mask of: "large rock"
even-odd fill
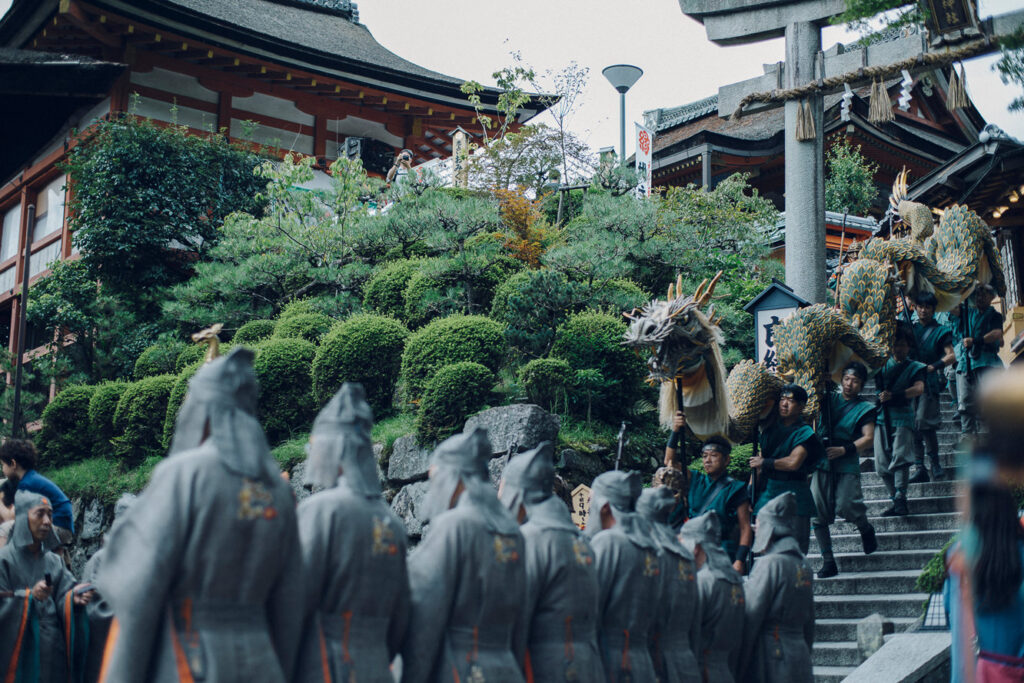
[[[406,483],[423,480],[427,478],[429,463],[430,450],[421,447],[416,443],[414,435],[407,435],[397,439],[394,443],[389,461],[387,475],[388,480],[397,483]]]
[[[106,511],[104,507],[98,499],[94,499],[85,505],[84,512],[81,519],[79,539],[83,541],[88,541],[100,538],[105,532],[108,527],[106,519]]]
[[[570,479],[589,484],[597,476],[605,471],[601,458],[597,455],[581,453],[573,449],[563,449],[556,467]]]
[[[428,522],[422,508],[423,500],[428,488],[428,483],[422,481],[409,484],[403,487],[394,498],[391,504],[392,509],[404,522],[408,535],[413,539],[421,537]]]
[[[511,448],[515,447],[517,452],[535,447],[543,441],[555,441],[560,427],[560,418],[533,404],[516,404],[489,409],[471,417],[466,421],[464,432],[478,426],[486,429],[495,455],[508,453]]]

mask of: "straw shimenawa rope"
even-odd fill
[[[967,44],[956,50],[925,53],[884,66],[866,67],[840,75],[822,79],[789,89],[776,89],[749,94],[742,99],[730,118],[736,120],[742,117],[744,108],[753,103],[783,102],[805,98],[810,95],[842,89],[844,83],[852,84],[867,81],[882,80],[900,75],[902,71],[922,67],[940,67],[981,54],[991,49],[992,41],[988,39],[981,39]]]

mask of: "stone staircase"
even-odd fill
[[[957,509],[954,448],[959,437],[959,421],[946,393],[942,399],[943,424],[939,431],[940,458],[944,467],[949,468],[948,480],[910,485],[909,498],[910,515],[905,517],[880,517],[881,512],[890,505],[886,489],[873,470],[873,461],[864,462],[869,471],[862,473],[862,486],[869,517],[877,532],[878,550],[868,557],[863,554],[859,532],[853,525],[840,520],[832,527],[833,545],[840,574],[833,578],[815,581],[816,632],[813,659],[816,683],[840,682],[861,663],[857,645],[857,622],[876,612],[893,625],[895,633],[903,632],[919,618],[928,595],[915,592],[915,581],[925,563],[957,532],[959,524]],[[813,534],[808,560],[816,572],[822,560]]]

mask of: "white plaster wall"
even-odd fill
[[[275,146],[304,154],[313,154],[313,135],[305,135],[257,124],[255,131],[250,136],[244,136],[242,122],[238,119],[231,119],[230,137],[247,139],[257,143]]]
[[[159,68],[154,68],[148,72],[131,72],[130,77],[131,83],[158,89],[173,93],[190,97],[207,102],[217,103],[219,98],[218,93],[201,85],[196,77]]]
[[[299,110],[294,103],[288,100],[255,92],[252,96],[244,98],[232,97],[232,107],[241,111],[269,116],[310,126],[311,133],[314,122],[314,117]]]
[[[340,119],[331,119],[327,121],[328,139],[333,142],[336,134],[342,143],[345,137],[351,136],[372,138],[386,143],[394,147],[401,147],[403,139],[388,131],[382,123],[376,122],[353,116],[347,116]]]
[[[172,114],[173,104],[142,96],[138,98],[138,104],[134,111],[136,115],[179,125],[183,125],[207,132],[214,132],[217,120],[215,114],[184,106],[178,104],[176,114]]]

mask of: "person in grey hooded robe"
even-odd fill
[[[431,523],[427,534],[408,559],[411,599],[411,617],[402,651],[403,683],[523,683],[524,677],[511,648],[526,597],[526,578],[523,540],[516,521],[501,505],[489,480],[488,463],[493,452],[485,430],[478,428],[451,437],[437,446],[430,459],[429,487],[422,505]]]
[[[14,672],[38,671],[38,679],[26,674],[20,680],[31,680],[40,683],[65,683],[81,672],[77,669],[85,662],[76,661],[76,650],[84,652],[85,632],[75,633],[75,622],[81,608],[92,599],[93,591],[75,592],[79,586],[59,555],[54,552],[61,545],[52,526],[52,505],[47,498],[37,493],[21,490],[15,494],[15,522],[10,540],[0,551],[0,592],[13,594],[0,599],[0,671],[4,672],[5,680],[19,680],[11,677]],[[32,640],[34,622],[38,630],[38,641]]]
[[[252,365],[253,352],[241,347],[202,366],[191,380],[177,419],[169,456],[155,468],[151,480],[126,517],[113,529],[95,585],[114,610],[101,679],[105,683],[139,682],[166,683],[192,680],[210,682],[283,683],[293,668],[301,629],[302,559],[297,530],[294,497],[271,454],[262,429],[255,416],[258,387]]]
[[[499,487],[499,498],[505,506],[521,523],[520,529],[524,538],[527,594],[516,653],[523,663],[527,680],[537,683],[562,683],[566,681],[604,682],[604,672],[597,645],[597,604],[598,586],[594,554],[588,541],[571,520],[568,508],[553,492],[555,474],[552,442],[544,442],[535,449],[513,456],[505,467]]]
[[[642,487],[639,474],[611,471],[600,475],[593,481],[586,530],[595,554],[598,578],[599,645],[608,683],[624,683],[656,680],[648,645],[661,587],[659,549],[642,525],[634,509]]]
[[[109,604],[98,592],[95,597],[86,607],[89,625],[89,644],[85,672],[85,683],[94,683],[99,680],[102,661],[113,613]],[[104,545],[95,552],[85,565],[82,575],[83,582],[90,584],[94,581],[102,564],[105,548],[111,533],[109,529],[103,540]],[[123,518],[137,497],[133,494],[125,493],[116,501],[114,509],[114,519],[111,529]]]
[[[300,683],[325,683],[332,681],[370,683],[394,683],[389,665],[401,646],[408,618],[409,590],[406,562],[407,540],[404,526],[383,499],[370,437],[372,413],[361,384],[345,383],[318,415],[312,426],[306,464],[306,484],[326,488],[303,501],[298,508],[298,523],[304,563],[305,612],[306,621],[297,672],[291,680]]]
[[[697,576],[701,608],[701,646],[697,654],[704,683],[733,683],[736,679],[740,649],[740,635],[743,631],[745,598],[741,577],[720,544],[720,522],[714,510],[686,521],[681,530],[681,543],[692,552],[699,569]]]
[[[700,643],[700,602],[693,554],[683,546],[668,524],[669,517],[677,504],[674,492],[664,485],[643,490],[637,504],[637,511],[650,525],[654,538],[661,550],[661,596],[657,606],[658,612],[654,631],[656,635],[651,642],[652,657],[659,681],[663,683],[700,683],[701,679],[695,653]]]
[[[813,572],[799,548],[795,526],[797,507],[795,496],[786,492],[767,503],[758,514],[753,553],[764,553],[756,562],[745,586],[746,604],[746,621],[743,640],[742,659],[747,672],[743,680],[758,683],[813,683],[812,656],[814,635]]]

